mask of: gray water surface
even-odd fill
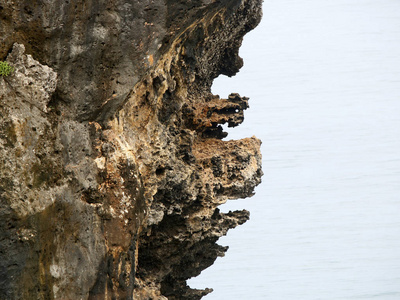
[[[400,300],[400,0],[265,0],[263,22],[245,38],[241,51],[245,64],[241,72],[233,78],[217,78],[212,91],[224,98],[232,91],[250,97],[250,109],[246,111],[244,124],[230,131],[228,138],[239,138],[255,135],[262,140],[264,178],[253,198],[230,202],[221,207],[223,211],[247,208],[251,213],[251,220],[228,234],[218,243],[231,246],[226,255],[188,284],[195,288],[214,287],[214,292],[203,299],[335,300],[360,299]]]

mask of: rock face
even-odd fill
[[[186,285],[186,280],[198,274],[228,249],[215,243],[227,230],[245,222],[250,217],[247,211],[220,213],[217,207],[228,200],[251,196],[262,175],[261,166],[260,142],[256,137],[227,142],[221,124],[237,127],[243,120],[243,112],[248,106],[248,99],[235,93],[223,100],[211,93],[212,82],[219,74],[234,75],[242,65],[238,52],[243,36],[257,25],[261,17],[261,0],[136,1],[132,0],[98,1],[74,0],[34,1],[4,1],[0,6],[0,60],[6,59],[16,70],[12,75],[0,79],[0,299],[199,299],[212,290],[194,290]]]

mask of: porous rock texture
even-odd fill
[[[229,199],[249,197],[262,178],[260,142],[256,137],[226,141],[221,124],[237,127],[243,120],[243,110],[248,107],[248,99],[235,93],[223,100],[211,93],[212,82],[219,74],[234,75],[243,64],[238,52],[243,36],[257,25],[261,17],[261,0],[190,0],[186,1],[158,0],[52,0],[5,0],[0,3],[0,60],[6,60],[16,69],[12,75],[0,79],[0,299],[199,299],[212,290],[195,290],[187,286],[186,280],[199,274],[228,249],[215,243],[227,230],[247,221],[250,215],[246,210],[221,213],[217,207]]]

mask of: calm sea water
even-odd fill
[[[232,91],[250,97],[250,108],[246,113],[245,123],[231,131],[228,139],[255,135],[262,139],[264,177],[253,198],[229,202],[221,208],[225,211],[245,208],[251,211],[251,220],[220,239],[220,244],[231,246],[226,256],[189,283],[193,288],[213,287],[215,291],[203,299],[334,300],[370,299],[389,300],[400,300],[400,0],[265,0],[264,5],[264,18],[259,27],[246,36],[241,51],[246,66],[234,78],[217,78],[213,92],[225,98]]]

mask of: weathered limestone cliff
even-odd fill
[[[260,141],[254,138],[226,141],[221,124],[237,127],[243,120],[243,112],[248,106],[248,99],[235,93],[223,100],[211,93],[212,82],[219,74],[234,75],[243,64],[238,52],[243,36],[257,25],[261,17],[261,0],[190,0],[186,1],[154,0],[52,0],[5,0],[0,3],[0,61],[5,60],[15,68],[14,74],[0,79],[0,299],[199,299],[212,290],[194,290],[187,286],[186,280],[199,274],[228,249],[215,243],[219,237],[250,218],[247,211],[220,213],[217,207],[229,199],[249,197],[261,179]]]

